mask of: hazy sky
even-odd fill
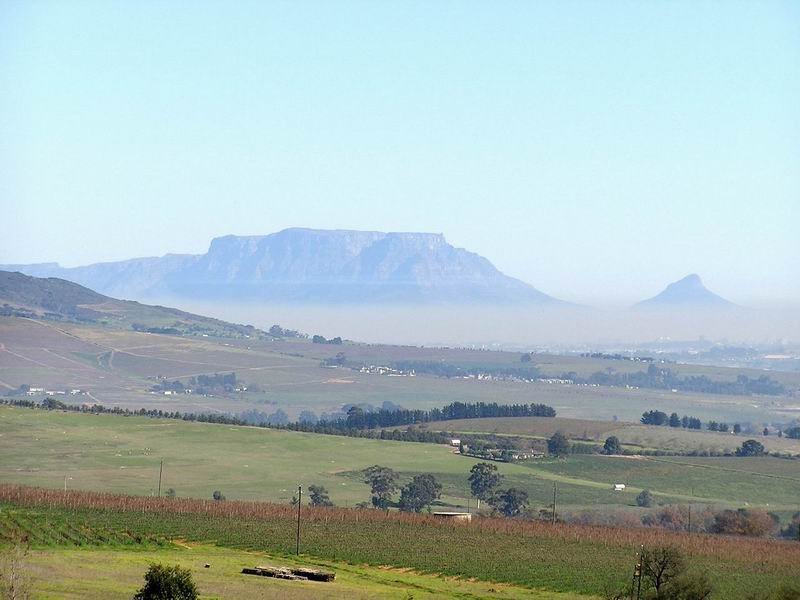
[[[0,1],[0,263],[54,261],[72,265],[173,252],[203,253],[212,237],[227,234],[265,234],[290,226],[443,232],[451,242],[488,256],[499,268],[561,298],[585,302],[632,301],[655,294],[668,282],[697,271],[711,289],[738,302],[800,301],[800,2],[749,1],[519,2],[358,2]]]

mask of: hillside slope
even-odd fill
[[[32,277],[16,272],[0,271],[0,315],[7,316],[42,318],[50,320],[95,323],[119,328],[178,334],[203,334],[230,337],[260,336],[265,334],[251,326],[239,325],[162,306],[152,306],[133,301],[119,300],[100,294],[80,285],[62,279]]]

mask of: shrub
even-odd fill
[[[567,438],[561,431],[557,432],[547,441],[548,453],[554,456],[561,456],[567,454],[570,449],[570,444]]]
[[[199,597],[196,587],[192,580],[191,572],[178,566],[166,566],[158,564],[152,564],[145,575],[145,585],[134,595],[134,600],[195,600]]]
[[[604,453],[608,455],[617,455],[622,453],[622,447],[619,439],[615,436],[611,436],[606,439],[603,447]]]
[[[649,508],[653,505],[654,499],[652,493],[648,490],[643,490],[636,498],[636,502],[637,506]]]
[[[760,537],[771,534],[777,529],[778,521],[774,516],[764,511],[747,509],[739,509],[737,510],[724,510],[714,515],[714,522],[711,528],[714,533]]]
[[[756,440],[750,439],[744,442],[743,442],[740,448],[736,450],[736,455],[741,457],[756,456],[762,456],[765,452],[764,445]]]

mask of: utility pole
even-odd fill
[[[163,464],[163,459],[161,459],[160,466],[159,474],[158,489],[158,496],[160,499],[161,495],[161,484],[162,480]]]
[[[643,545],[642,545],[636,559],[636,563],[634,569],[631,590],[630,600],[634,600],[634,593],[636,596],[636,600],[639,600],[639,598],[641,587],[642,565]],[[637,588],[637,579],[638,581],[638,591]]]
[[[552,517],[552,524],[555,525],[556,521],[556,497],[557,491],[556,484],[554,481],[553,488],[553,496]]]
[[[638,577],[637,596],[637,600],[640,600],[641,594],[642,577],[643,563],[643,557],[644,547],[642,544],[640,551],[638,566]]]
[[[299,555],[300,545],[300,521],[301,515],[302,493],[302,486],[298,484],[298,493],[297,516],[296,543],[296,555]]]

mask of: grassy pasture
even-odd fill
[[[67,475],[68,488],[148,495],[156,491],[160,458],[165,458],[162,490],[172,487],[182,496],[208,498],[218,488],[230,499],[252,499],[288,502],[299,483],[326,485],[336,505],[351,506],[370,497],[357,471],[373,464],[383,464],[399,471],[404,479],[421,472],[433,473],[444,485],[443,505],[466,507],[468,500],[467,472],[477,460],[455,454],[451,448],[435,445],[350,438],[243,427],[106,415],[89,415],[0,407],[0,481],[61,488]],[[567,459],[545,460],[519,464],[498,464],[506,485],[520,487],[529,492],[533,509],[551,503],[553,482],[559,486],[559,503],[566,508],[631,506],[639,489],[650,488],[662,502],[689,502],[740,505],[747,503],[795,511],[800,503],[800,461],[764,458],[746,459],[634,459],[598,456],[574,456]],[[613,483],[629,483],[629,490],[623,494],[612,492]]]
[[[558,430],[572,439],[591,440],[601,445],[609,435],[618,437],[622,443],[643,448],[686,452],[696,450],[703,451],[732,452],[748,439],[757,439],[770,451],[800,455],[800,440],[780,438],[775,435],[765,437],[759,433],[739,434],[711,432],[704,430],[686,430],[679,428],[648,426],[632,423],[563,418],[523,417],[468,419],[426,423],[417,427],[434,431],[448,430],[463,433],[494,433],[542,439],[552,436]]]
[[[590,597],[567,593],[542,592],[506,584],[498,584],[418,573],[409,570],[348,564],[341,561],[328,561],[305,557],[300,558],[193,543],[183,543],[163,548],[106,546],[74,548],[62,546],[40,547],[32,552],[26,563],[33,598],[70,598],[92,600],[129,600],[143,582],[143,575],[151,563],[177,565],[190,570],[202,598],[245,598],[257,600],[306,600],[351,598],[355,599],[380,598],[402,600],[410,597],[423,599],[448,598],[500,598],[512,600],[523,598],[565,600]],[[336,572],[336,581],[330,584],[311,582],[294,582],[241,575],[242,566],[264,565],[319,568]],[[203,568],[206,563],[212,564],[210,569]]]

